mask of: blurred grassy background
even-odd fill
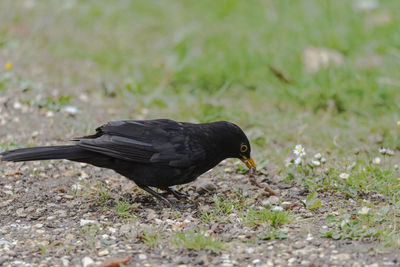
[[[383,146],[397,146],[398,134],[396,123],[399,119],[400,55],[400,18],[397,14],[400,2],[395,0],[381,1],[372,9],[361,9],[356,6],[359,1],[254,1],[223,0],[219,1],[147,1],[63,0],[22,1],[4,0],[0,2],[0,63],[13,62],[12,77],[3,72],[0,81],[0,94],[9,95],[26,103],[37,97],[71,96],[71,103],[82,111],[75,122],[69,122],[75,130],[79,124],[87,125],[86,131],[92,131],[94,126],[109,119],[130,119],[167,117],[179,120],[200,121],[227,120],[235,122],[246,129],[255,145],[258,156],[282,162],[281,151],[287,152],[295,143],[302,143],[316,151],[335,149],[341,154],[361,145]],[[339,64],[320,69],[314,72],[306,71],[303,52],[310,47],[330,48],[342,56]],[[291,82],[279,78],[280,73]],[[279,74],[274,74],[271,67]]]

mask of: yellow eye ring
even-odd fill
[[[240,150],[242,153],[246,152],[248,149],[247,145],[241,145]]]

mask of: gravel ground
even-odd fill
[[[339,196],[333,196],[326,192],[318,192],[323,205],[320,209],[311,211],[305,208],[301,201],[310,193],[299,186],[282,182],[278,175],[266,172],[256,177],[259,181],[268,183],[278,192],[277,196],[267,198],[256,188],[250,185],[245,174],[240,174],[232,161],[225,161],[213,170],[200,177],[196,182],[184,186],[180,189],[191,196],[189,200],[178,201],[174,209],[166,208],[126,179],[111,171],[87,165],[65,161],[48,161],[44,162],[12,163],[0,162],[0,265],[9,266],[113,266],[104,262],[109,259],[122,258],[130,266],[197,266],[204,265],[237,266],[398,266],[400,258],[396,253],[379,249],[377,241],[334,240],[320,237],[320,229],[324,226],[327,213],[335,215],[339,209],[350,209],[348,201]],[[70,125],[77,119],[69,113],[40,110],[20,103],[10,97],[0,98],[1,144],[40,145],[62,143],[63,136],[73,137],[77,128]],[[285,239],[262,240],[260,236],[266,231],[262,224],[250,226],[243,224],[238,213],[222,214],[222,219],[205,222],[202,218],[202,212],[215,210],[214,196],[246,201],[246,206],[255,209],[268,205],[286,207],[292,220],[280,228],[286,235]],[[224,243],[222,250],[202,249],[197,250],[185,248],[173,241],[174,232],[195,231],[202,228],[205,236],[213,236]],[[117,203],[127,203],[128,208],[123,211],[117,211]],[[108,115],[96,114],[98,118],[106,119]]]

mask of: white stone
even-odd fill
[[[67,106],[63,108],[62,111],[69,114],[74,115],[78,114],[79,112],[80,114],[80,110],[77,107],[73,106]]]
[[[94,262],[91,258],[86,256],[86,258],[85,256],[82,260],[82,263],[83,267],[88,267],[93,264],[94,264]]]
[[[68,258],[66,258],[65,256],[61,258],[61,259],[63,266],[70,266],[70,262],[69,262]]]
[[[98,256],[105,256],[109,254],[109,251],[107,250],[103,250],[98,252]]]
[[[80,222],[80,226],[83,226],[89,224],[98,224],[97,221],[93,220],[91,220],[81,219]]]
[[[139,254],[138,257],[140,260],[146,260],[147,259],[147,255],[143,254]]]
[[[271,205],[278,205],[280,201],[279,199],[280,198],[276,196],[272,196],[267,199],[267,203]]]
[[[21,109],[22,105],[20,102],[14,102],[13,107],[15,109]]]

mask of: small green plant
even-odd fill
[[[151,247],[153,247],[157,245],[159,241],[159,237],[160,238],[157,234],[151,233],[145,233],[143,236],[144,243]]]
[[[282,230],[271,227],[268,227],[260,237],[261,240],[281,239],[285,239],[287,238],[287,234],[283,231]]]
[[[355,239],[355,240],[368,238],[372,240],[389,238],[390,235],[397,233],[391,229],[395,229],[393,224],[397,224],[397,221],[393,219],[390,213],[391,209],[390,206],[384,206],[376,211],[371,211],[370,208],[363,207],[355,214],[344,214],[340,216],[328,215],[326,219],[327,223],[320,231],[322,236],[334,239]]]
[[[203,222],[207,224],[210,222],[211,222],[212,218],[212,213],[210,212],[205,211],[201,209],[200,210],[200,217]]]
[[[78,187],[76,186],[75,186],[69,190],[69,193],[75,197],[79,195],[80,191]]]
[[[307,196],[303,203],[307,209],[311,210],[315,209],[319,209],[321,206],[321,201],[317,199],[318,195],[317,192],[313,191]]]
[[[194,250],[202,250],[207,249],[216,252],[221,251],[224,247],[224,243],[221,241],[211,236],[207,236],[203,231],[189,231],[185,232],[174,232],[171,237],[171,243],[176,246]]]
[[[70,102],[71,98],[71,96],[60,96],[57,98],[47,97],[38,101],[36,104],[40,109],[46,109],[55,111],[59,111],[59,110]]]
[[[201,214],[200,217],[204,223],[208,223],[211,221],[230,223],[226,215],[233,213],[241,213],[245,206],[246,205],[245,200],[240,197],[233,199],[226,197],[222,197],[214,196],[213,198],[214,204],[214,208],[210,211],[199,210]]]
[[[87,245],[90,248],[94,251],[96,250],[96,246],[95,243],[97,235],[101,234],[101,228],[96,224],[87,224],[83,226],[79,232],[80,235],[84,237]]]
[[[23,146],[16,144],[13,142],[9,142],[7,143],[0,143],[0,152],[6,151],[8,150],[12,150],[20,148],[24,147]]]
[[[282,226],[282,225],[290,222],[288,211],[272,210],[265,208],[263,208],[258,210],[250,209],[248,211],[245,215],[243,219],[246,225],[250,226],[259,225],[266,225],[275,228]]]
[[[241,174],[245,174],[248,173],[249,169],[238,160],[239,161],[236,161],[234,165],[235,169],[236,172]]]
[[[323,237],[328,237],[334,239],[357,239],[369,237],[370,238],[375,239],[382,234],[377,228],[373,227],[369,227],[362,223],[361,219],[353,219],[348,215],[343,216],[340,221],[336,220],[335,216],[328,214],[327,221],[331,223],[331,228],[325,228],[321,229],[321,233]]]
[[[47,248],[44,246],[42,245],[37,246],[39,247],[41,254],[46,254],[47,252]]]
[[[240,206],[238,205],[238,201],[227,198],[220,198],[216,196],[214,196],[213,199],[215,206],[216,213],[220,215],[226,215],[232,213],[234,210],[239,208],[240,210]]]
[[[108,189],[102,182],[99,182],[96,184],[98,196],[97,198],[97,202],[102,205],[104,205],[106,203],[110,196],[110,193]]]
[[[163,235],[161,231],[153,227],[152,227],[148,229],[143,229],[141,232],[137,237],[141,240],[147,245],[151,247],[155,247],[159,242],[162,237],[163,239]]]
[[[124,201],[117,200],[116,203],[115,207],[115,211],[122,219],[126,219],[131,218],[134,216],[129,212],[131,211],[140,205],[141,204],[135,203],[136,204],[131,204],[127,201],[123,200]]]

